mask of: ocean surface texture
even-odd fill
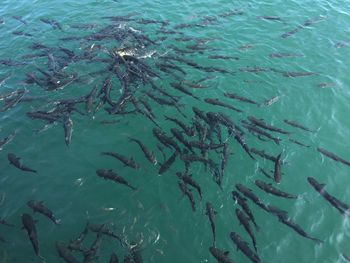
[[[210,262],[329,263],[350,261],[350,146],[350,72],[350,1],[308,1],[254,1],[200,0],[196,1],[52,0],[0,0],[0,263],[53,262],[106,262],[187,263]]]

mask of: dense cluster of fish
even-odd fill
[[[317,132],[293,120],[283,119],[285,128],[278,127],[265,120],[247,113],[241,106],[245,104],[258,109],[263,109],[278,101],[278,96],[260,102],[231,91],[215,98],[202,96],[200,90],[209,88],[208,81],[218,74],[233,75],[234,71],[219,67],[200,65],[186,55],[207,54],[208,60],[240,60],[238,56],[215,54],[216,49],[208,44],[212,39],[187,36],[181,29],[206,27],[242,13],[239,9],[211,17],[203,17],[195,23],[173,24],[169,22],[141,18],[136,14],[102,17],[109,22],[107,26],[92,24],[69,25],[69,29],[84,31],[80,35],[75,31],[70,35],[59,38],[62,43],[78,43],[81,49],[73,50],[60,46],[51,46],[34,42],[28,47],[34,52],[23,56],[23,61],[0,59],[2,66],[13,67],[30,66],[31,72],[26,72],[23,84],[41,88],[45,96],[34,96],[27,88],[20,88],[0,94],[1,112],[9,111],[21,104],[31,103],[31,110],[26,113],[29,118],[44,124],[38,132],[48,129],[58,123],[62,125],[64,132],[64,142],[69,146],[73,141],[73,120],[76,115],[91,117],[101,111],[114,118],[121,116],[138,114],[152,123],[153,127],[149,133],[158,142],[154,145],[133,137],[129,137],[129,143],[137,145],[145,157],[145,162],[138,162],[132,157],[107,149],[100,149],[102,157],[115,159],[118,164],[137,170],[150,166],[156,166],[159,174],[173,174],[177,181],[178,190],[188,199],[192,210],[196,212],[205,196],[197,176],[190,173],[194,163],[202,164],[217,186],[222,190],[224,177],[234,148],[237,155],[240,151],[254,162],[260,157],[271,162],[270,168],[260,168],[265,180],[255,179],[255,186],[267,194],[291,200],[299,199],[299,194],[283,191],[283,169],[285,152],[281,150],[276,156],[264,150],[251,147],[246,142],[248,137],[279,146],[281,141],[293,143],[303,147],[312,147],[293,138],[294,129],[312,133]],[[221,238],[230,238],[235,246],[252,262],[262,262],[259,255],[259,246],[255,232],[259,230],[259,225],[250,206],[257,206],[302,237],[321,244],[323,240],[308,233],[283,209],[264,202],[259,195],[245,184],[237,182],[231,192],[237,219],[251,241],[251,245],[235,230]],[[93,225],[89,221],[79,236],[69,242],[56,241],[57,256],[67,263],[84,262],[95,262],[99,257],[103,237],[115,238],[125,250],[124,262],[143,262],[141,254],[142,248],[135,242],[127,243],[121,234],[113,232],[106,224]],[[216,225],[220,223],[216,218],[217,211],[211,201],[206,201],[205,209],[214,240],[208,252],[220,263],[234,262],[225,250],[217,247]],[[324,185],[311,176],[306,180],[320,195],[343,215],[348,216],[350,206],[327,192]],[[138,186],[115,171],[101,167],[95,171],[99,178],[124,186],[126,191],[137,191]],[[36,220],[28,213],[23,213],[21,219],[35,254],[41,258],[40,243],[36,229]],[[64,91],[61,98],[50,96],[51,92],[63,90],[73,84],[84,86],[88,77],[97,79],[87,93],[77,97],[66,97]],[[280,73],[285,77],[304,77],[318,74],[311,72],[287,72],[271,68],[245,67],[238,71],[250,73],[271,72]],[[7,153],[9,164],[24,172],[40,173],[40,168],[21,160],[20,153]],[[26,204],[32,210],[45,216],[55,224],[63,224],[42,201],[31,200]],[[296,28],[283,34],[281,38],[288,38],[305,28],[324,20],[324,16],[307,20]],[[97,65],[100,70],[83,74],[72,70],[70,65],[78,66],[83,63]],[[350,162],[323,148],[316,148],[323,155],[340,163],[350,166]],[[57,30],[69,33],[58,21],[42,17],[41,22]],[[17,131],[11,131],[0,139],[0,149],[15,139]],[[162,115],[154,111],[155,105],[167,106],[177,113]],[[304,56],[296,53],[272,53],[270,58],[283,58]],[[192,80],[189,73],[193,70],[203,72],[205,76],[198,80]],[[261,16],[257,19],[281,22],[282,18],[271,16]],[[180,101],[184,98],[196,101],[189,108]],[[84,242],[89,233],[96,238],[90,245]],[[29,25],[22,17],[14,16],[26,29]],[[12,34],[28,37],[33,36],[23,31],[16,31]],[[175,162],[183,165],[183,170],[177,171],[173,169]],[[109,262],[119,262],[117,254],[112,253]],[[0,219],[1,224],[8,227],[15,227],[4,219]],[[165,122],[172,125],[171,130],[165,130],[161,125]],[[212,108],[209,112],[201,109],[202,104]],[[165,45],[168,39],[180,45]],[[1,84],[12,76],[5,76],[0,79]],[[101,121],[101,125],[115,122],[114,121]],[[41,106],[36,107],[38,100]],[[0,18],[0,24],[5,22]],[[0,240],[6,242],[5,237]]]

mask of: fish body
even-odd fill
[[[235,210],[236,214],[236,215],[239,221],[243,226],[246,231],[251,238],[255,251],[257,251],[256,242],[256,240],[253,232],[249,224],[249,218],[238,208]]]
[[[237,247],[237,249],[241,250],[244,255],[249,258],[252,262],[257,263],[261,263],[261,261],[259,257],[254,251],[250,249],[249,245],[244,241],[242,239],[237,233],[233,232],[231,232],[230,235],[231,240],[234,242]]]
[[[56,249],[60,257],[67,263],[79,263],[79,262],[73,255],[67,247],[66,245],[65,245],[61,242],[56,242],[55,247],[56,245]]]
[[[180,189],[184,196],[185,195],[186,195],[190,201],[192,209],[195,212],[196,211],[194,198],[192,193],[190,189],[188,189],[186,185],[183,181],[179,181],[178,184]]]
[[[251,221],[252,221],[258,231],[259,229],[258,225],[257,225],[254,217],[247,203],[246,204],[246,199],[241,196],[238,192],[234,191],[232,191],[232,198],[240,205],[243,210],[248,216]]]
[[[266,123],[262,120],[256,118],[252,116],[249,116],[248,118],[250,122],[254,123],[256,125],[268,130],[276,132],[283,134],[287,134],[286,135],[290,134],[290,132],[285,131],[281,129],[277,128]]]
[[[104,155],[111,156],[117,159],[122,162],[125,166],[128,166],[134,169],[139,169],[140,167],[140,165],[136,163],[134,159],[132,158],[130,158],[130,159],[118,153],[114,152],[103,152],[100,154]]]
[[[250,99],[246,98],[234,93],[225,92],[224,95],[229,98],[235,99],[240,101],[252,104],[259,105],[258,103]]]
[[[211,226],[213,237],[213,242],[215,245],[216,241],[216,229],[214,219],[215,221],[215,216],[217,213],[214,209],[213,205],[209,202],[207,202],[206,205],[206,215],[207,215]]]
[[[160,174],[162,174],[166,172],[171,166],[175,161],[178,154],[178,153],[176,150],[171,157],[162,164],[158,172]]]
[[[37,231],[35,225],[34,219],[29,214],[25,213],[21,216],[23,228],[27,231],[28,236],[33,247],[34,251],[37,256],[40,256],[39,248],[39,244],[38,240]]]
[[[282,175],[281,168],[282,164],[282,160],[281,159],[282,153],[280,153],[276,158],[276,159],[274,167],[274,179],[276,183],[280,183]]]
[[[9,153],[8,155],[8,159],[10,163],[11,164],[15,166],[17,168],[23,171],[35,173],[37,173],[37,171],[30,168],[22,164],[19,157],[18,157],[14,154],[13,153]]]
[[[31,200],[27,202],[28,207],[29,207],[35,212],[41,213],[47,217],[56,224],[60,224],[60,220],[56,218],[51,210],[44,206],[43,202],[41,201],[40,201]]]
[[[318,146],[317,150],[324,155],[338,162],[340,162],[346,165],[350,166],[350,162],[346,160],[323,148],[319,147]]]
[[[255,180],[255,184],[261,189],[266,192],[277,196],[286,198],[291,199],[297,199],[298,197],[297,195],[293,195],[282,191],[272,186],[272,184],[266,183],[260,180]]]
[[[115,182],[121,184],[125,185],[133,190],[137,190],[136,188],[131,185],[122,177],[117,174],[111,170],[104,169],[100,169],[96,171],[96,172],[98,176],[105,179],[106,180],[110,180]]]
[[[64,119],[64,126],[65,138],[65,142],[68,147],[71,141],[73,130],[73,123],[72,119],[68,116],[65,116]]]
[[[231,109],[235,111],[240,113],[243,112],[242,110],[238,109],[233,106],[223,102],[219,101],[219,99],[215,99],[208,98],[204,99],[205,102],[212,105],[219,106]]]
[[[157,163],[157,160],[153,152],[148,149],[140,140],[132,138],[128,139],[133,142],[137,143],[143,152],[148,161],[154,165],[158,164]]]

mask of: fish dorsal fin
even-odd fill
[[[230,255],[229,254],[229,251],[225,251],[224,254],[226,256]]]

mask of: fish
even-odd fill
[[[280,183],[282,174],[281,171],[281,167],[282,163],[281,159],[282,153],[280,153],[276,158],[276,159],[274,167],[274,179],[276,183]]]
[[[307,76],[318,75],[318,73],[310,72],[284,72],[282,75],[285,77],[303,77]]]
[[[245,256],[249,258],[252,262],[257,263],[261,263],[261,261],[258,255],[252,250],[250,248],[247,242],[243,241],[243,239],[236,233],[231,231],[230,236],[231,239],[237,247],[237,249],[241,250]]]
[[[346,160],[323,148],[319,147],[316,149],[322,154],[338,162],[340,162],[346,165],[350,166],[350,162]]]
[[[258,127],[247,122],[243,120],[242,119],[243,127],[245,127],[249,131],[253,133],[258,134],[272,140],[273,140],[278,146],[281,139],[273,137],[272,135],[259,128]]]
[[[231,154],[229,147],[229,144],[228,143],[224,143],[224,145],[222,153],[221,170],[221,171],[223,175],[224,171],[227,166],[229,158]]]
[[[24,229],[28,232],[27,233],[34,250],[35,254],[39,257],[41,257],[40,254],[39,249],[39,245],[37,231],[35,226],[35,222],[31,215],[25,213],[21,216],[23,228]]]
[[[282,18],[277,16],[258,16],[259,19],[274,21],[282,21]]]
[[[191,145],[184,137],[181,131],[175,128],[170,128],[171,132],[177,140],[181,142],[186,148],[193,152],[192,146]]]
[[[57,251],[60,257],[67,263],[79,263],[79,261],[75,258],[66,245],[62,242],[56,242],[55,245]]]
[[[271,58],[278,58],[293,57],[291,58],[298,57],[304,57],[304,55],[303,54],[291,53],[272,53],[268,56]]]
[[[259,229],[258,225],[257,225],[254,217],[249,207],[246,202],[246,199],[241,196],[238,192],[234,191],[231,191],[233,200],[239,204],[243,210],[248,216],[249,218],[253,223],[256,229],[259,231]]]
[[[82,247],[82,243],[85,239],[89,231],[89,228],[90,224],[88,220],[86,224],[86,225],[83,230],[76,239],[70,241],[69,246],[68,244],[68,249],[70,250],[74,250],[78,251],[83,252],[87,249],[83,248]]]
[[[211,246],[209,249],[210,253],[217,259],[218,263],[233,263],[235,262],[228,257],[229,253],[228,251],[223,251],[215,247]]]
[[[97,232],[97,235],[94,241],[91,245],[89,249],[83,253],[84,258],[83,261],[85,263],[91,263],[96,262],[97,259],[98,261],[99,253],[102,241],[102,234],[99,232]]]
[[[130,158],[128,158],[118,153],[114,152],[102,152],[101,155],[105,155],[113,157],[117,159],[121,162],[126,166],[130,167],[134,169],[139,169],[140,167],[141,166],[137,163],[135,161],[132,157]]]
[[[311,25],[322,21],[327,17],[321,16],[318,17],[310,19],[308,19],[302,24],[298,26],[294,29],[281,35],[282,38],[287,38],[293,35],[306,27]]]
[[[33,211],[34,213],[37,212],[42,214],[49,218],[52,221],[56,224],[60,224],[61,219],[56,219],[56,218],[51,210],[44,206],[43,201],[39,201],[31,200],[27,202],[28,207],[30,207]]]
[[[64,116],[64,124],[65,140],[66,145],[69,146],[69,144],[70,144],[73,131],[73,122],[69,115],[65,115],[67,116]]]
[[[89,224],[88,227],[88,229],[95,233],[99,233],[103,235],[111,237],[116,239],[123,245],[125,245],[125,243],[120,236],[107,227],[106,226],[105,224]]]
[[[181,151],[180,147],[177,144],[171,137],[169,137],[162,131],[158,128],[153,128],[152,133],[153,131],[153,134],[159,141],[160,142],[165,146],[169,148],[173,148],[175,150],[180,153]]]
[[[179,181],[178,184],[179,187],[182,193],[187,196],[191,204],[191,206],[194,213],[196,210],[194,198],[192,193],[190,189],[188,189],[186,185],[183,181]]]
[[[241,192],[244,196],[248,198],[257,205],[261,208],[267,212],[271,212],[267,206],[254,194],[252,190],[245,186],[241,184],[236,184],[235,186],[237,190]]]
[[[171,157],[162,164],[158,172],[158,174],[162,174],[166,172],[171,166],[175,161],[177,156],[178,156],[178,152],[176,150]]]
[[[294,121],[290,120],[284,119],[284,122],[294,127],[301,129],[305,131],[311,132],[315,132],[315,131],[308,128]]]
[[[164,114],[165,119],[173,122],[178,125],[178,126],[182,128],[182,129],[186,134],[186,135],[191,137],[194,136],[194,131],[193,127],[188,127],[186,124],[179,120],[175,118],[169,117],[165,115]]]
[[[282,223],[294,230],[297,233],[302,236],[306,238],[314,241],[318,244],[324,243],[323,242],[323,240],[309,236],[301,227],[290,219],[283,215],[278,215],[278,217],[281,223]]]
[[[216,55],[211,55],[207,57],[210,59],[216,59],[231,60],[238,60],[241,58],[237,57],[230,56]]]
[[[154,165],[157,165],[158,162],[153,152],[146,147],[140,140],[132,138],[129,138],[129,141],[137,143],[143,152],[148,161]]]
[[[177,90],[181,91],[181,92],[194,98],[198,100],[200,100],[200,98],[196,96],[184,87],[181,84],[172,82],[173,83],[170,83],[171,86]]]
[[[267,178],[272,179],[274,178],[267,172],[262,168],[259,168],[259,169]]]
[[[28,24],[25,20],[24,21],[22,16],[12,16],[12,19],[13,17],[16,21],[17,20],[25,25],[29,25]]]
[[[271,131],[281,133],[281,134],[285,134],[287,135],[291,133],[283,130],[275,127],[268,124],[264,121],[262,119],[258,119],[253,116],[249,116],[248,119],[248,120],[254,124],[263,128]]]
[[[265,159],[269,160],[275,163],[277,159],[275,159],[277,158],[273,156],[268,154],[263,150],[259,150],[255,148],[251,148],[250,151],[255,154],[260,156]]]
[[[117,255],[113,252],[110,257],[109,263],[119,263],[119,261]]]
[[[201,200],[202,198],[202,191],[200,185],[190,176],[189,175],[178,172],[176,172],[176,176],[180,179],[185,183],[190,185],[196,189],[200,197]]]
[[[316,191],[320,193],[321,196],[325,199],[343,215],[350,216],[350,206],[346,204],[338,199],[331,195],[324,189],[326,185],[318,182],[316,179],[312,177],[308,177],[307,179],[309,183]]]
[[[296,140],[290,138],[289,141],[294,143],[295,144],[308,148],[312,146],[308,145],[307,145]]]
[[[219,106],[231,109],[235,111],[240,113],[243,112],[243,111],[237,108],[236,108],[233,106],[222,102],[217,99],[205,98],[207,99],[204,99],[205,102],[212,105]]]
[[[235,212],[238,219],[240,223],[241,224],[242,224],[244,228],[250,237],[252,241],[253,245],[254,248],[257,253],[256,240],[254,234],[249,224],[249,218],[238,208],[236,208]]]
[[[273,186],[272,184],[263,182],[264,181],[259,180],[255,180],[255,184],[261,189],[266,192],[280,197],[291,199],[296,199],[299,197],[296,195],[290,194],[282,191],[274,187]]]
[[[258,103],[248,98],[243,97],[235,93],[233,93],[225,92],[224,95],[225,96],[229,98],[235,99],[240,101],[256,105],[260,105]]]
[[[60,29],[61,31],[63,30],[61,25],[60,24],[60,23],[55,20],[46,18],[41,18],[40,21],[42,21],[42,22],[50,25],[55,29]]]
[[[214,246],[216,242],[216,229],[214,219],[215,221],[215,216],[217,213],[214,208],[212,204],[209,202],[207,202],[206,205],[206,215],[207,215],[211,226],[213,237],[213,242]]]
[[[8,159],[10,163],[11,164],[17,168],[23,171],[35,173],[37,173],[37,171],[30,168],[26,166],[21,163],[21,159],[14,154],[13,153],[9,153],[8,155]]]
[[[124,178],[120,176],[116,173],[111,170],[104,169],[100,169],[96,171],[96,172],[98,176],[105,179],[106,180],[110,180],[120,184],[126,185],[126,186],[135,191],[137,190],[134,186],[130,185]]]

